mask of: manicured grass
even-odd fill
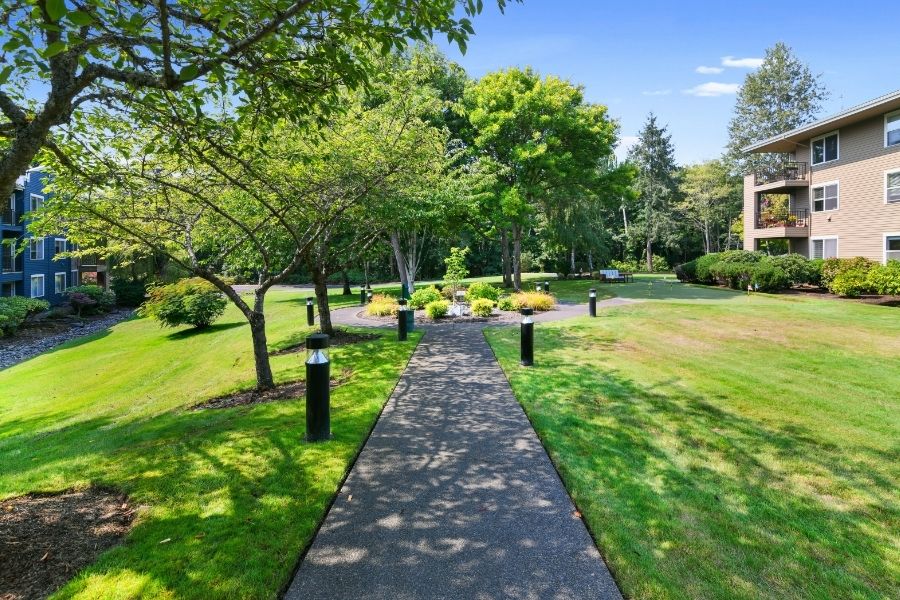
[[[604,288],[652,301],[604,310],[600,318],[540,325],[536,331],[536,367],[519,367],[516,329],[490,328],[486,334],[513,386],[585,518],[625,595],[634,598],[897,598],[900,587],[900,317],[899,309],[828,300],[741,294],[722,290],[645,282]],[[564,282],[554,289],[564,293],[581,293],[582,282]]]
[[[350,381],[332,391],[332,441],[314,445],[303,442],[305,412],[303,399],[221,410],[191,411],[187,407],[230,390],[253,386],[253,365],[248,327],[237,311],[231,308],[208,332],[162,330],[150,320],[134,320],[120,324],[107,333],[80,340],[0,373],[0,499],[38,490],[50,492],[94,484],[124,490],[140,508],[136,525],[124,544],[108,552],[55,595],[60,598],[275,598],[288,581],[301,552],[310,540],[340,482],[383,406],[421,334],[412,334],[408,342],[396,343],[393,332],[385,331],[379,340],[332,349],[333,371],[352,370]],[[271,291],[267,305],[270,347],[279,349],[311,332],[305,325],[305,294]],[[305,353],[272,357],[273,368],[279,382],[303,378]],[[336,303],[356,301],[335,295]]]

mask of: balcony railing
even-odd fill
[[[10,208],[0,209],[0,224],[16,225],[18,224],[16,212]]]
[[[779,227],[804,228],[809,227],[809,218],[807,209],[796,209],[787,211],[765,211],[757,215],[756,224],[756,229],[765,229]]]
[[[759,186],[780,181],[808,181],[808,164],[805,162],[790,161],[776,166],[766,167],[755,173],[755,185]]]
[[[2,259],[0,259],[0,272],[21,272],[21,267],[17,257],[4,252],[2,255]]]

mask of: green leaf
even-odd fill
[[[68,13],[67,18],[76,25],[80,26],[84,26],[89,25],[93,22],[93,17],[89,13],[82,11],[75,11]]]
[[[57,21],[61,18],[68,12],[65,4],[65,0],[47,0],[46,5],[46,9],[49,16],[52,21]]]
[[[198,66],[193,64],[185,67],[180,71],[179,75],[179,79],[186,81],[191,80],[197,77],[199,70]]]
[[[8,80],[14,69],[11,65],[4,68],[0,73],[0,84],[4,83]]]
[[[42,54],[45,58],[50,58],[62,52],[66,49],[66,43],[62,41],[56,41],[46,47]]]

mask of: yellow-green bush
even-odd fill
[[[448,301],[441,300],[428,303],[425,307],[425,311],[427,316],[432,319],[437,319],[443,317],[448,313],[450,304]]]
[[[487,298],[479,298],[471,302],[471,313],[476,316],[481,317],[490,317],[493,311],[494,302]]]
[[[544,292],[526,291],[499,298],[498,307],[502,310],[518,310],[527,307],[539,312],[553,309],[556,303],[555,297],[551,294]]]
[[[396,298],[383,294],[374,294],[371,301],[366,307],[366,314],[370,316],[377,316],[381,317],[396,316],[399,309],[399,305]]]

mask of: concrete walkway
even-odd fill
[[[482,334],[482,324],[431,325],[415,352],[387,406],[300,567],[285,597],[290,600],[303,599],[531,598],[536,599],[621,598],[618,589]],[[349,310],[335,320],[349,322]]]

